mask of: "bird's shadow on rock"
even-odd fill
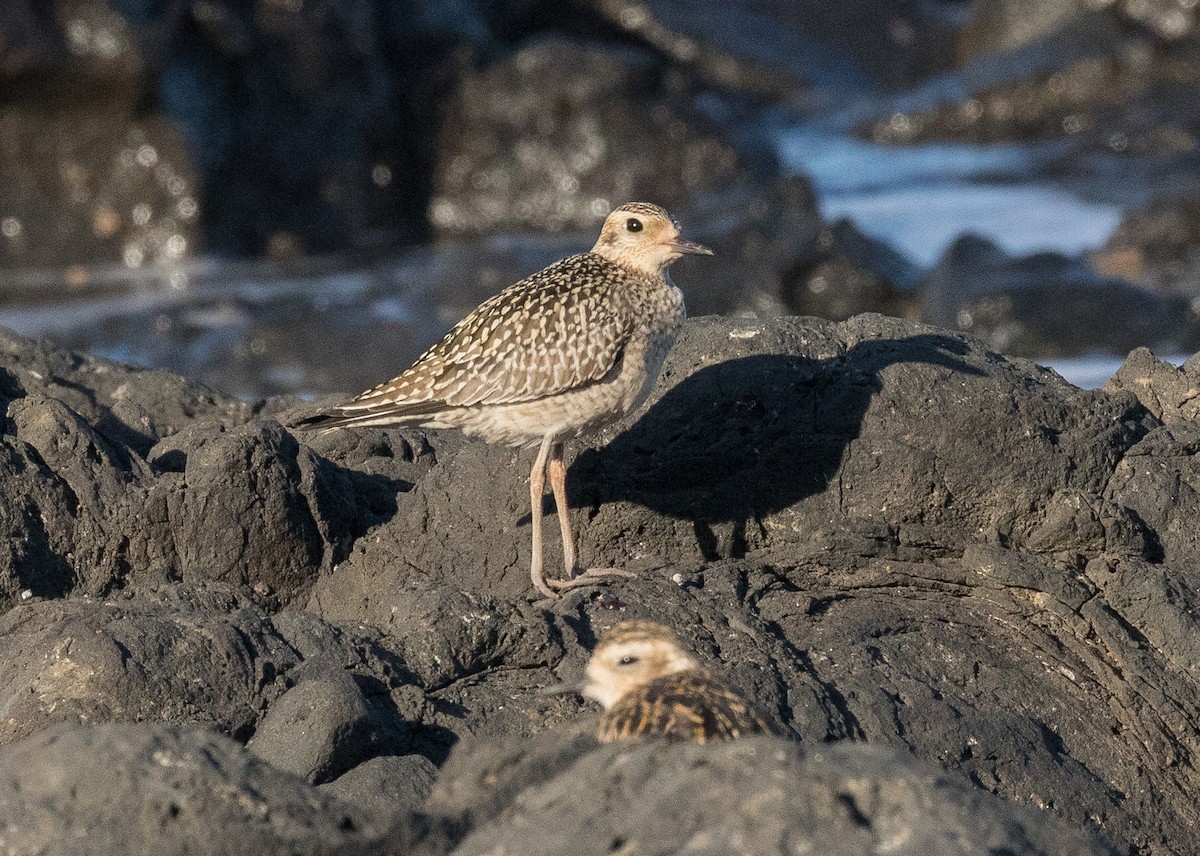
[[[861,342],[835,358],[819,360],[797,355],[763,354],[733,359],[698,370],[665,393],[643,416],[604,447],[583,452],[572,464],[568,479],[571,506],[597,508],[608,502],[624,500],[640,504],[660,514],[693,522],[702,554],[710,561],[718,558],[712,524],[734,523],[733,557],[737,557],[747,523],[785,508],[826,489],[838,471],[848,444],[859,436],[871,398],[882,388],[882,371],[896,363],[924,363],[978,376],[982,370],[959,358],[971,349],[963,340],[944,335],[924,334],[902,339],[877,339]]]

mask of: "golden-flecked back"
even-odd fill
[[[593,253],[585,253],[566,258],[509,287],[482,303],[402,374],[358,396],[342,409],[348,414],[378,407],[402,418],[406,409],[418,417],[438,409],[504,404],[534,400],[577,388],[604,378],[617,364],[623,346],[638,322],[637,310],[623,286],[639,276]]]
[[[596,735],[603,742],[644,737],[656,737],[687,742],[705,743],[733,739],[753,733],[775,733],[775,729],[741,696],[724,686],[706,670],[697,668],[660,677],[621,697],[603,716]]]

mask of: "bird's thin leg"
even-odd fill
[[[569,512],[565,481],[566,471],[563,455],[565,449],[560,441],[552,446],[547,467],[549,478],[554,496],[561,533],[564,561],[564,577],[569,580],[575,576],[576,566],[576,552]]]
[[[589,569],[576,576],[576,554],[574,540],[570,522],[566,488],[566,470],[563,458],[563,443],[555,443],[551,450],[547,468],[556,505],[562,536],[566,580],[545,580],[550,587],[560,591],[583,585],[593,585],[598,582],[597,578],[613,576],[634,577],[634,573],[614,568],[601,568]]]
[[[553,435],[547,435],[542,442],[530,476],[530,485],[532,540],[531,579],[534,586],[541,594],[552,598],[556,596],[555,591],[548,586],[543,574],[542,565],[542,535],[541,531],[543,498],[545,485],[547,462],[553,442]]]

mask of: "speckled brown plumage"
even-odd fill
[[[643,273],[628,270],[591,251],[561,260],[489,298],[426,352],[407,370],[328,413],[318,424],[323,427],[418,424],[434,427],[459,427],[490,442],[523,445],[540,441],[546,433],[543,420],[481,419],[508,406],[547,401],[604,382],[619,363],[631,338],[664,340],[682,319],[682,299]],[[564,439],[580,434],[587,425],[579,421],[561,430]]]
[[[604,742],[641,737],[655,737],[699,743],[731,739],[751,733],[774,733],[773,727],[750,703],[724,685],[684,650],[675,635],[661,625],[644,621],[627,621],[617,625],[603,638],[590,659],[583,694],[598,701],[606,708],[596,735]]]
[[[664,209],[644,202],[618,207],[608,216],[593,250],[564,259],[501,291],[474,310],[407,370],[350,401],[302,422],[299,427],[324,428],[415,425],[434,428],[457,428],[491,442],[517,446],[541,444],[530,478],[534,546],[530,576],[537,590],[548,596],[601,574],[598,570],[571,578],[575,570],[574,540],[567,515],[563,442],[621,419],[644,400],[685,317],[683,296],[666,275],[666,268],[682,254],[712,254],[706,248],[680,239],[677,225]],[[541,570],[541,497],[548,473],[554,493],[563,539],[566,580],[546,580]]]
[[[616,704],[603,715],[597,733],[598,738],[604,742],[641,737],[660,737],[688,742],[704,743],[732,739],[752,733],[772,733],[773,729],[741,696],[725,687],[712,675],[705,670],[697,668],[658,678],[621,697]]]

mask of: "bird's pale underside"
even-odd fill
[[[625,621],[615,627],[601,640],[588,663],[582,694],[599,701],[605,710],[598,728],[598,738],[604,742],[641,737],[655,737],[701,743],[732,739],[752,733],[774,733],[774,728],[752,705],[696,662],[670,630],[651,621]]]
[[[592,251],[566,258],[499,292],[474,310],[402,374],[302,423],[306,427],[414,426],[459,429],[493,443],[540,447],[530,478],[533,539],[531,578],[538,591],[551,598],[560,590],[624,571],[598,569],[575,575],[575,547],[567,509],[563,442],[621,419],[645,399],[685,316],[683,298],[665,271],[682,254],[712,254],[707,248],[680,239],[678,226],[662,207],[636,202],[617,208],[608,216]],[[547,474],[553,490],[562,533],[566,579],[548,581],[542,571],[541,506]]]

